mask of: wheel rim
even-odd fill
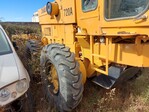
[[[48,89],[50,93],[55,94],[57,94],[59,90],[59,84],[57,72],[55,66],[52,64],[50,64],[47,74],[48,85]]]

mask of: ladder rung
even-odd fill
[[[92,56],[97,57],[102,59],[106,59],[106,57],[96,54],[92,54]]]
[[[109,74],[105,71],[98,68],[92,68],[98,72],[108,75]]]

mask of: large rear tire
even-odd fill
[[[48,102],[52,103],[51,102],[55,104],[56,108],[60,111],[70,111],[76,107],[80,102],[82,98],[83,88],[82,79],[82,75],[79,69],[79,65],[77,61],[76,62],[74,53],[71,53],[69,48],[68,48],[61,44],[51,44],[45,47],[44,47],[41,53],[41,59],[40,57],[41,67],[41,72],[44,90],[46,92],[44,92]]]
[[[41,46],[40,41],[36,40],[29,40],[26,42],[25,55],[25,60],[24,64],[25,62],[25,67],[26,67],[30,75],[32,81],[34,79],[32,78],[40,74],[40,58]]]

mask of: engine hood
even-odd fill
[[[13,55],[13,53],[9,54],[3,55],[0,55],[0,88],[4,88],[3,87],[8,85],[18,80],[19,80],[19,75],[17,65],[15,59]]]

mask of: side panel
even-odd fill
[[[76,10],[75,6],[76,8],[75,1],[77,0],[63,0],[62,3],[62,7],[61,5],[63,12],[63,22],[66,23],[76,23]]]
[[[74,29],[73,25],[42,25],[42,35],[43,33],[42,37],[46,37],[48,40],[49,45],[51,43],[59,43],[64,44],[72,49],[70,50],[75,53],[76,51],[75,52],[75,47],[76,45],[74,41],[75,41],[74,34]]]
[[[74,38],[74,30],[73,25],[65,25],[64,28],[65,40],[65,44],[74,44],[75,39]]]
[[[148,44],[141,44],[139,50],[138,47],[134,44],[113,44],[109,45],[109,51],[108,53],[109,63],[113,62],[116,63],[126,65],[141,67],[149,67],[149,54],[148,50],[149,46]],[[94,54],[99,55],[101,56],[99,57],[105,57],[106,55],[106,46],[105,44],[95,43],[93,47],[95,48],[93,48],[94,50]],[[92,48],[82,47],[81,49],[83,57],[88,59],[91,60],[91,56],[90,49]],[[94,63],[95,65],[100,66],[106,65],[105,64],[105,60],[97,57],[94,57],[95,62]],[[81,43],[80,41],[83,41],[81,40],[78,41]]]

